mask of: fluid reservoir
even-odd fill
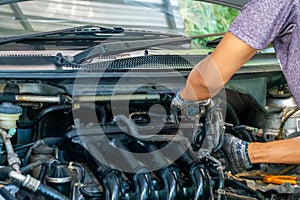
[[[269,97],[267,100],[267,106],[272,109],[276,108],[280,108],[282,112],[279,112],[267,115],[263,124],[263,126],[266,137],[271,135],[275,136],[279,139],[294,137],[298,136],[300,132],[300,112],[294,99],[287,85],[279,85],[278,88],[273,88],[268,91]]]
[[[22,108],[20,106],[12,104],[12,103],[5,102],[1,104],[0,105],[0,128],[2,128],[8,130],[14,128],[16,128],[16,123],[20,116],[22,112]]]
[[[292,97],[284,98],[269,98],[268,101],[268,105],[273,106],[281,107],[283,109],[281,113],[277,114],[275,114],[272,116],[268,116],[269,118],[268,122],[269,128],[275,128],[279,129],[279,133],[277,133],[283,137],[283,138],[287,138],[299,136],[300,128],[300,112],[295,101],[293,97],[291,96]]]

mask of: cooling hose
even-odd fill
[[[31,127],[35,125],[44,117],[48,114],[54,112],[59,111],[72,109],[72,106],[70,105],[53,105],[55,106],[50,106],[44,109],[37,114],[32,120],[33,121],[27,122],[18,122],[18,127],[27,128],[27,127]]]
[[[44,185],[45,184],[39,184],[38,188],[37,188],[36,192],[42,195],[48,199],[51,200],[68,200],[70,199],[59,192],[55,190],[54,189]]]

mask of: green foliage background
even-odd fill
[[[179,0],[180,6],[180,12],[182,16],[184,21],[185,31],[186,35],[191,36],[201,35],[204,34],[225,32],[233,20],[238,14],[238,10],[226,6],[216,5],[214,4],[201,2],[193,0]],[[214,39],[212,38],[208,38],[203,40],[194,40],[193,47],[199,48],[199,44],[203,48],[208,40]]]

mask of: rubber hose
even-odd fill
[[[236,125],[240,125],[240,122],[236,112],[233,107],[232,104],[231,105],[228,101],[226,104],[227,105],[226,108],[226,113],[232,121],[233,124]]]
[[[90,199],[90,198],[99,199],[103,197],[105,195],[101,192],[92,192],[86,191],[84,187],[80,186],[82,187],[79,187],[79,190],[83,195],[84,196]],[[77,163],[72,163],[73,166],[77,167],[80,171],[80,176],[79,183],[83,184],[85,179],[85,170],[82,166],[81,164]],[[60,163],[67,166],[70,164],[68,163]]]
[[[6,200],[18,200],[4,187],[0,187],[0,195]]]
[[[84,195],[83,196],[88,198],[88,199],[92,198],[97,199],[102,199],[104,197],[103,193],[99,192],[90,192],[86,191],[84,187],[79,187],[80,192]]]
[[[0,170],[0,180],[5,180],[11,178],[9,176],[10,172],[15,171],[10,167],[1,167]]]
[[[28,163],[33,149],[38,147],[42,144],[44,143],[48,146],[50,147],[54,145],[58,145],[59,143],[63,141],[63,139],[62,138],[52,137],[48,137],[50,138],[46,138],[38,140],[31,146],[24,157],[23,162],[24,165],[27,165]]]
[[[45,182],[44,181],[48,167],[47,165],[42,165],[38,178],[38,180],[40,180],[41,182]]]
[[[59,192],[55,190],[54,189],[44,185],[45,184],[40,184],[37,189],[36,192],[42,195],[48,199],[51,200],[68,200],[70,199]]]
[[[28,150],[24,157],[23,161],[23,165],[25,165],[25,167],[28,163],[33,149],[37,147],[45,141],[42,140],[38,140],[34,142],[34,143]]]
[[[29,172],[35,168],[41,165],[46,163],[48,161],[44,158],[40,158],[42,159],[39,159],[34,162],[27,165],[26,165],[20,169],[20,170],[22,174],[25,173],[25,174]]]
[[[54,105],[56,106],[51,106],[44,109],[35,116],[31,122],[28,122],[24,123],[18,122],[18,127],[23,127],[21,128],[27,127],[31,127],[35,125],[46,115],[52,112],[63,110],[71,109],[73,107],[70,105]]]

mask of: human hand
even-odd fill
[[[183,99],[180,95],[181,89],[175,96],[172,100],[171,105],[171,111],[172,115],[177,123],[182,122],[199,122],[200,117],[205,115],[207,108],[211,106],[212,102],[212,100],[210,99],[198,101],[187,100]]]
[[[180,90],[172,100],[171,105],[171,109],[172,115],[176,122],[177,123],[188,123],[192,124],[192,132],[191,141],[191,145],[197,152],[198,157],[201,158],[220,148],[221,138],[224,132],[224,123],[221,110],[217,104],[211,99],[201,101],[197,101],[185,100],[180,96]]]

